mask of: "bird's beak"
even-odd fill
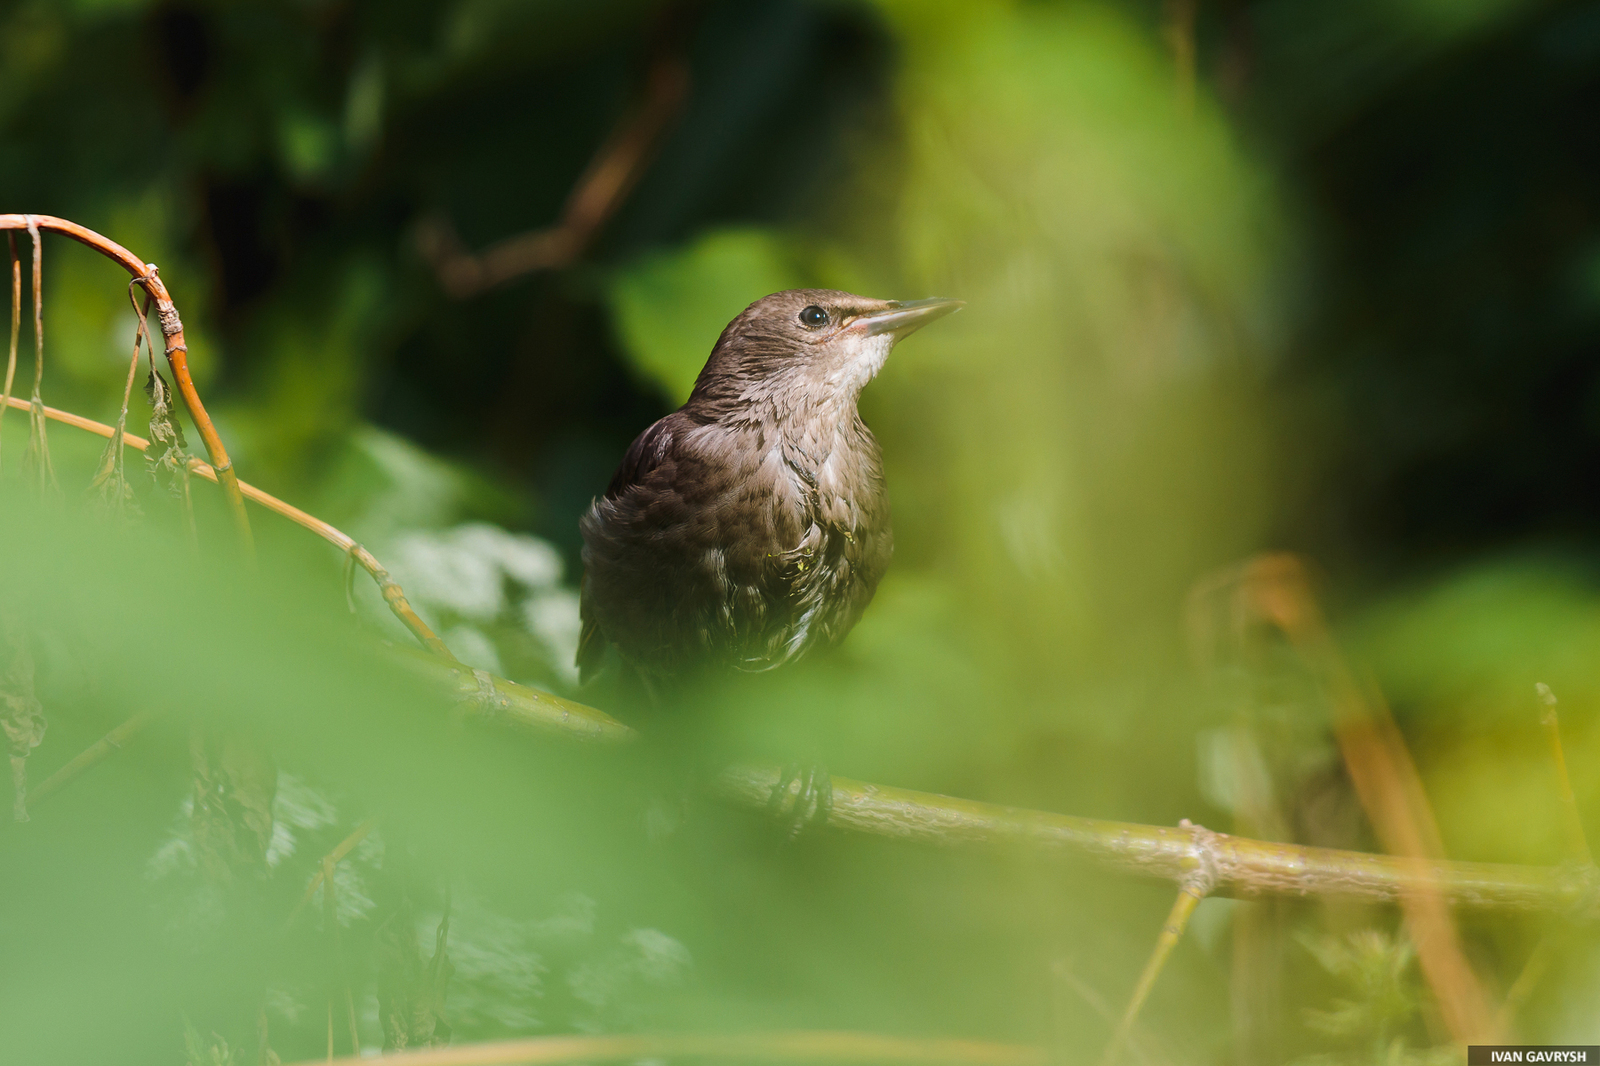
[[[882,309],[857,316],[850,326],[860,328],[869,336],[892,332],[897,342],[926,324],[964,307],[964,301],[941,298],[934,298],[916,301],[894,303]]]

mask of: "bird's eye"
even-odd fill
[[[798,317],[801,324],[808,328],[814,329],[824,325],[828,322],[828,313],[820,307],[815,305],[810,305],[800,311]]]

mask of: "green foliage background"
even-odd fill
[[[141,521],[118,524],[78,513],[99,444],[51,427],[66,505],[39,505],[21,486],[25,416],[0,422],[6,646],[29,648],[49,731],[27,762],[36,782],[135,711],[160,723],[22,824],[0,829],[0,1057],[21,1062],[146,1061],[258,1060],[259,1018],[284,1062],[325,1053],[328,990],[342,967],[367,1049],[383,1046],[379,992],[397,971],[392,931],[414,925],[424,959],[447,907],[454,976],[439,1012],[460,1041],[553,1032],[821,1027],[1046,1042],[1097,1055],[1159,928],[1170,890],[1024,856],[935,853],[824,834],[789,844],[761,820],[678,799],[716,759],[823,754],[834,773],[972,798],[1126,820],[1237,828],[1241,749],[1267,779],[1287,836],[1305,843],[1373,848],[1330,738],[1326,702],[1283,648],[1195,669],[1182,617],[1197,580],[1262,549],[1293,548],[1318,561],[1337,630],[1394,703],[1454,858],[1552,864],[1564,846],[1532,685],[1559,694],[1581,809],[1600,815],[1600,692],[1595,568],[1600,236],[1592,116],[1600,95],[1600,7],[1591,0],[1206,0],[1197,6],[1198,87],[1187,102],[1164,29],[1177,5],[1040,0],[706,3],[359,0],[11,0],[0,5],[0,208],[71,217],[159,264],[188,325],[191,364],[242,475],[371,544],[465,661],[570,694],[578,517],[635,433],[682,400],[723,324],[754,297],[803,283],[890,297],[959,296],[967,309],[899,347],[862,406],[884,448],[896,519],[897,562],[864,621],[838,654],[662,730],[697,750],[595,753],[465,728],[382,657],[373,635],[406,639],[363,583],[358,626],[347,621],[337,552],[263,516],[260,575],[241,575],[211,489],[198,484],[202,547],[193,553],[169,502],[140,476]],[[1205,902],[1145,1012],[1146,1053],[1159,1062],[1416,1061],[1445,1040],[1393,913],[1342,906],[1240,904]],[[422,222],[447,217],[472,249],[550,223],[663,49],[688,62],[691,95],[638,185],[578,261],[462,302],[447,297],[418,248]],[[117,267],[64,241],[46,242],[46,403],[114,421],[134,325]],[[192,734],[272,753],[273,835],[240,883],[220,886],[193,810]],[[1564,931],[1555,965],[1515,1024],[1527,1039],[1597,1042],[1593,938]],[[1462,916],[1470,954],[1491,989],[1509,987],[1544,926],[1534,920]],[[340,963],[319,906],[283,927],[321,856],[368,816],[380,829],[339,868]],[[1246,958],[1238,930],[1247,910],[1267,915],[1268,949]]]

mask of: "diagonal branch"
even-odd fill
[[[299,915],[315,896],[316,890],[326,882],[331,869],[362,842],[376,826],[376,819],[368,818],[361,823],[331,851],[323,857],[299,900],[284,923],[286,928],[291,927]]]
[[[302,526],[338,547],[372,576],[392,612],[423,645],[436,655],[454,663],[454,656],[411,607],[401,588],[368,550],[337,528],[247,483],[233,479],[242,496]],[[45,405],[42,409],[45,417],[109,438],[117,431],[111,426]],[[208,480],[220,483],[220,478],[212,465],[191,456],[189,464],[190,471]],[[124,431],[123,440],[126,445],[142,452],[146,452],[151,444],[143,438]],[[11,396],[5,400],[10,406],[26,409],[29,403]]]
[[[678,113],[688,93],[689,77],[686,63],[677,55],[658,57],[648,71],[642,105],[628,116],[602,145],[577,182],[554,225],[505,238],[474,254],[466,249],[448,218],[439,214],[424,221],[417,236],[420,249],[434,269],[444,290],[455,299],[466,299],[526,274],[568,265],[579,257],[622,203],[642,175],[664,132]]]
[[[30,807],[72,781],[82,773],[102,760],[149,724],[153,716],[147,712],[140,712],[116,727],[103,737],[60,768],[38,785],[32,787],[27,794],[27,801]]]
[[[1196,834],[1192,827],[1163,827],[1101,820],[996,805],[834,777],[829,827],[941,846],[1019,847],[1090,859],[1111,870],[1183,884],[1199,867],[1215,874],[1213,894],[1239,898],[1332,896],[1382,903],[1402,903],[1422,893],[1436,894],[1460,906],[1554,912],[1585,920],[1600,918],[1600,873],[1593,868],[1546,867],[1399,857],[1262,841],[1219,833]],[[597,709],[503,679],[454,661],[397,648],[391,650],[397,665],[410,669],[481,719],[540,735],[603,743],[627,742],[636,732]],[[732,767],[709,784],[712,794],[728,803],[763,812],[783,773],[777,766]],[[245,495],[335,543],[354,542],[325,523],[242,482]],[[46,407],[48,417],[107,437],[113,427]],[[195,458],[190,468],[214,481],[211,467]],[[125,434],[127,445],[143,450],[148,442]]]

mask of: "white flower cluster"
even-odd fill
[[[579,634],[577,594],[562,584],[563,564],[553,546],[531,535],[512,533],[488,523],[473,522],[438,531],[412,530],[397,535],[386,549],[384,562],[420,615],[440,631],[440,636],[465,663],[504,675],[499,638],[508,626],[530,636],[548,670],[569,683],[577,679],[573,662]]]

